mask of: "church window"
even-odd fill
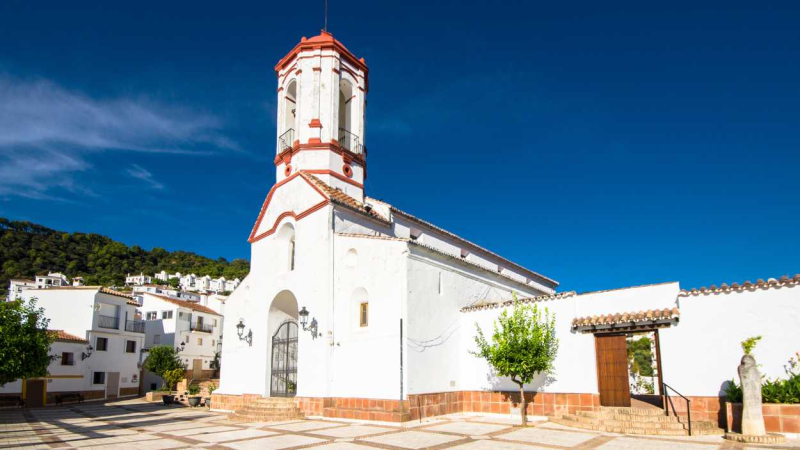
[[[292,236],[289,241],[289,270],[292,271],[295,269],[295,238],[296,237]]]
[[[368,302],[363,302],[360,304],[359,313],[359,323],[361,327],[365,327],[368,326]]]
[[[276,242],[281,252],[285,252],[284,260],[278,262],[279,268],[284,271],[293,271],[296,266],[296,248],[295,231],[294,226],[290,223],[284,223],[276,234]]]
[[[352,267],[356,266],[358,257],[358,253],[357,253],[356,249],[352,248],[347,251],[345,258],[345,265],[348,267]]]

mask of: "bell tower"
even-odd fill
[[[328,32],[322,31],[320,35],[308,39],[304,37],[275,67],[278,83],[277,154],[274,161],[276,166],[276,181],[280,182],[301,170],[310,172],[332,187],[339,189],[362,202],[364,194],[363,186],[366,175],[366,148],[364,144],[366,95],[368,88],[368,69],[363,58],[358,58]]]

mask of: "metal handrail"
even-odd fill
[[[339,128],[339,140],[338,140],[340,147],[341,147],[355,154],[359,155],[364,153],[364,146],[360,142],[360,140],[358,136],[349,131],[344,128]]]
[[[192,331],[196,331],[209,333],[213,332],[213,326],[210,324],[200,323],[194,322],[190,322],[190,330]]]
[[[145,321],[136,321],[126,320],[125,330],[129,332],[141,333],[145,333]]]
[[[669,396],[668,389],[670,389],[679,396],[683,398],[687,403],[687,411],[688,433],[689,436],[692,436],[691,409],[691,400],[686,397],[670,386],[665,383],[662,383],[662,393],[664,396],[664,403],[665,407],[666,415],[669,416],[669,409],[670,401]],[[674,406],[673,407],[673,412],[677,418],[677,415]]]
[[[279,136],[278,140],[279,150],[277,151],[281,152],[287,149],[292,148],[294,141],[294,129],[291,128]]]
[[[99,315],[98,320],[98,327],[102,328],[113,329],[119,329],[119,319],[118,317]]]

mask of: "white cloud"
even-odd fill
[[[150,101],[144,98],[125,98],[99,99],[65,89],[47,80],[22,80],[0,73],[0,195],[14,195],[31,198],[58,198],[50,192],[65,189],[71,192],[92,193],[73,178],[76,173],[91,170],[91,155],[98,152],[119,151],[176,154],[206,155],[222,151],[241,151],[236,143],[224,134],[221,120],[212,115]],[[139,169],[128,169],[128,174],[147,182],[154,188],[160,189],[164,186],[152,178],[151,174],[139,166],[133,166]]]
[[[127,169],[127,173],[132,177],[141,180],[147,184],[153,189],[157,189],[159,190],[164,188],[164,185],[156,180],[154,178],[151,172],[144,168],[136,164],[134,164]]]

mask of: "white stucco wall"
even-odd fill
[[[762,336],[753,353],[759,365],[759,369],[766,378],[786,377],[784,367],[789,359],[800,347],[800,287],[796,286],[678,297],[678,302],[681,314],[679,326],[661,332],[662,361],[664,381],[685,395],[702,396],[714,396],[720,393],[723,383],[733,378],[739,382],[737,370],[742,354],[740,342],[750,337]]]

